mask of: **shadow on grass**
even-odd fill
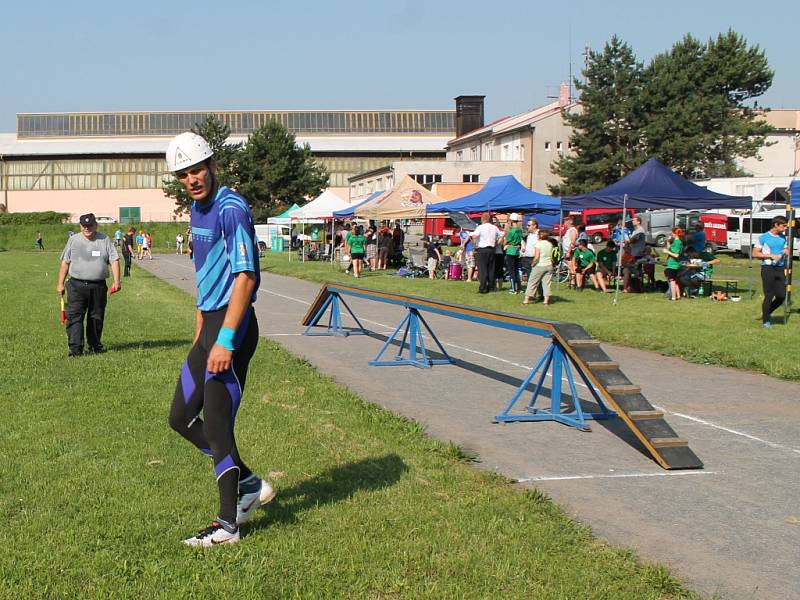
[[[146,340],[134,341],[105,345],[106,351],[115,351],[135,349],[139,350],[143,350],[159,348],[167,348],[181,346],[187,346],[191,345],[192,339],[188,338],[176,339]]]
[[[348,499],[359,491],[374,491],[393,485],[399,481],[408,468],[401,458],[394,453],[383,456],[365,459],[331,468],[288,489],[280,490],[276,499],[264,516],[254,521],[248,531],[253,532],[277,523],[294,523],[299,514],[310,509]]]

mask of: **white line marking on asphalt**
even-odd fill
[[[654,408],[661,410],[668,414],[689,420],[700,424],[755,441],[776,449],[788,450],[796,454],[800,454],[800,449],[787,446],[766,440],[740,431],[725,427],[703,419],[682,413],[673,412],[654,405]]]
[[[686,419],[696,423],[764,444],[774,449],[787,450],[793,453],[800,454],[800,449],[765,440],[747,433],[725,427],[703,419],[682,413],[675,412],[654,405],[658,410],[662,410],[666,414]],[[442,341],[443,345],[472,353],[523,369],[530,370],[533,366],[527,366],[496,356],[481,352],[477,350]],[[310,306],[310,302],[277,293],[260,287],[258,291]],[[394,331],[394,327],[378,322],[366,319],[361,319],[362,321],[383,327],[390,331]],[[656,476],[689,474],[697,472],[679,472],[648,475],[644,474],[636,476]],[[172,260],[165,261],[187,269],[192,267],[177,263]],[[586,385],[579,381],[575,381],[576,385],[589,389]],[[597,476],[600,477],[622,477],[621,475]],[[283,334],[287,335],[302,335],[300,334]],[[701,473],[713,473],[707,471]],[[566,381],[565,376],[561,379]],[[575,478],[586,478],[581,476]],[[530,479],[534,481],[539,479]]]
[[[561,481],[578,480],[635,478],[646,477],[667,477],[697,475],[715,475],[720,473],[713,471],[677,471],[673,472],[635,473],[606,474],[588,475],[552,476],[538,476],[515,479],[519,483],[545,481]]]

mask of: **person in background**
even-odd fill
[[[437,267],[442,258],[439,241],[432,236],[427,236],[427,239],[423,242],[426,248],[427,266],[429,273],[429,279],[435,279]]]
[[[574,221],[572,217],[567,217],[564,221],[561,229],[563,233],[561,241],[561,253],[562,259],[566,260],[570,273],[569,287],[575,287],[575,277],[574,262],[572,258],[573,253],[577,246],[578,230],[574,225]]]
[[[365,257],[366,238],[363,232],[363,227],[359,225],[355,227],[354,231],[348,234],[346,240],[346,252],[351,256],[353,272],[355,277],[359,278],[361,274],[363,262]]]
[[[140,229],[136,237],[137,251],[136,258],[141,261],[142,258],[143,247],[144,239],[144,233]]]
[[[646,247],[646,234],[640,217],[637,215],[632,218],[633,230],[627,243],[631,254],[638,259],[643,255]]]
[[[707,238],[704,228],[704,223],[698,220],[694,227],[695,231],[686,238],[686,246],[693,249],[698,253],[706,251],[705,250]]]
[[[123,234],[120,228],[118,227],[115,232],[114,237],[114,241],[115,245],[118,249],[121,248]]]
[[[684,252],[684,243],[685,233],[682,228],[677,227],[672,230],[672,234],[664,251],[668,258],[666,263],[665,274],[669,282],[669,288],[670,300],[675,301],[679,300],[681,296],[681,292],[677,277],[679,271],[681,267],[681,258]]]
[[[43,241],[43,237],[41,232],[37,232],[35,242],[35,246],[37,250],[43,251],[44,250]]]
[[[402,255],[404,248],[404,242],[405,234],[400,226],[399,221],[395,221],[395,226],[392,232],[393,248],[393,255],[395,256]]]
[[[618,255],[615,243],[611,240],[608,240],[605,247],[598,252],[597,257],[597,263],[596,276],[599,281],[604,289],[616,276],[616,270]]]
[[[538,231],[538,239],[534,247],[534,253],[532,259],[532,266],[522,304],[526,305],[529,304],[539,296],[540,290],[544,306],[550,305],[550,290],[553,268],[553,245],[548,241],[549,231],[543,229]]]
[[[143,241],[143,258],[146,254],[149,260],[152,260],[152,251],[151,253],[152,245],[152,235],[148,232],[144,232]]]
[[[787,256],[789,251],[785,234],[787,227],[787,219],[782,216],[773,217],[771,229],[759,236],[757,246],[753,248],[752,254],[754,258],[761,259],[761,275],[764,294],[764,299],[762,305],[762,327],[771,328],[771,314],[784,303],[786,295],[786,280],[785,269]]]
[[[176,236],[176,254],[182,255],[183,253],[184,239],[183,234],[179,232]]]
[[[601,289],[606,292],[605,282],[600,283],[597,278],[595,273],[596,269],[596,257],[593,251],[588,248],[588,241],[585,239],[579,239],[578,243],[578,247],[573,254],[573,261],[575,266],[576,280],[576,289],[582,292],[585,281],[585,277],[589,277],[596,289]]]
[[[299,233],[296,224],[293,224],[290,231],[290,249],[297,249],[298,245],[298,237]]]
[[[611,238],[620,250],[621,251],[629,240],[631,235],[631,231],[625,225],[622,218],[620,218],[613,229],[611,234]]]
[[[685,252],[688,262],[683,266],[687,270],[686,277],[686,287],[697,288],[697,293],[702,296],[706,288],[705,284],[713,278],[713,266],[720,263],[720,259],[714,257],[714,255],[705,251],[698,252],[695,248],[687,247]],[[708,283],[709,293],[712,283]]]
[[[370,271],[375,271],[377,267],[377,237],[372,226],[368,226],[364,234],[365,240],[365,265],[367,265]]]
[[[481,217],[481,223],[472,234],[472,239],[476,247],[476,260],[479,282],[479,286],[478,293],[487,293],[493,289],[495,285],[494,276],[494,270],[495,248],[498,238],[502,237],[502,233],[491,221],[491,217],[489,212],[484,212]]]
[[[522,282],[525,283],[529,278],[532,267],[532,261],[535,251],[535,246],[539,239],[538,232],[538,223],[536,219],[532,217],[527,221],[525,237],[522,242],[521,251],[520,267],[522,272]]]
[[[523,233],[519,226],[520,216],[518,213],[510,213],[509,220],[506,229],[503,248],[505,253],[505,269],[510,277],[510,294],[517,294],[521,291],[520,272],[520,257]]]
[[[461,242],[460,246],[462,254],[464,266],[466,270],[466,281],[477,281],[477,274],[475,256],[475,244],[469,231],[462,228],[459,235]]]
[[[58,295],[63,297],[65,290],[68,292],[66,309],[67,319],[66,328],[70,356],[74,357],[82,355],[84,350],[84,317],[86,321],[86,338],[90,353],[103,353],[102,336],[107,296],[121,290],[119,258],[117,251],[112,241],[104,234],[97,232],[97,222],[94,213],[80,215],[81,234],[70,237],[62,253],[56,289]],[[107,286],[108,268],[110,264],[114,282],[110,290]],[[69,280],[64,281],[69,273]]]
[[[393,243],[393,236],[392,232],[389,228],[388,223],[384,221],[384,223],[377,232],[377,263],[376,268],[379,270],[386,270],[389,261],[389,258]]]
[[[129,227],[126,234],[123,238],[122,245],[122,252],[125,266],[124,269],[124,276],[129,277],[130,275],[132,258],[135,254],[135,230],[133,227]]]

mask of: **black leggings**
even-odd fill
[[[520,291],[521,284],[519,271],[520,263],[520,257],[517,255],[513,255],[505,254],[505,270],[511,279],[511,287],[512,291]]]
[[[234,436],[234,424],[245,384],[248,366],[258,342],[258,326],[253,308],[249,308],[236,332],[232,368],[221,373],[211,374],[206,369],[209,353],[215,342],[225,316],[227,307],[216,311],[203,312],[203,323],[198,340],[192,347],[182,368],[169,415],[170,426],[206,454],[212,457],[219,489],[220,503],[219,517],[231,523],[235,523],[239,481],[252,474],[239,455]],[[199,417],[202,410],[204,421]]]
[[[783,267],[766,266],[762,266],[761,271],[761,275],[764,293],[764,299],[762,305],[762,322],[770,321],[771,313],[783,304],[786,294],[786,279]]]

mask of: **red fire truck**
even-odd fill
[[[433,237],[439,239],[441,243],[449,245],[460,245],[461,241],[459,235],[462,229],[469,231],[473,231],[477,227],[477,223],[464,213],[452,213],[447,217],[442,217],[428,218],[424,219],[423,230],[424,235]]]

